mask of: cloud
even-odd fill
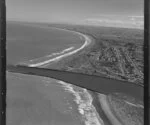
[[[104,19],[88,19],[84,21],[94,23],[98,22],[97,23],[99,22],[102,23],[104,22],[105,23],[113,23],[120,24],[124,24],[124,22],[120,20],[116,20]]]
[[[119,27],[134,28],[138,28],[143,29],[144,25],[144,17],[142,16],[128,16],[112,15],[103,15],[99,16],[99,18],[89,18],[84,20],[83,22],[86,24],[96,25],[105,26]]]

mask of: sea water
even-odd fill
[[[82,88],[60,81],[49,78],[18,74],[14,73],[7,73],[7,123],[12,125],[19,124],[23,125],[26,124],[41,124],[45,125],[49,124],[54,125],[84,125],[103,125],[103,121],[101,119],[92,103],[92,97],[86,89]],[[7,64],[13,64],[24,63],[29,61],[32,62],[38,60],[42,60],[46,57],[52,57],[58,56],[66,53],[76,49],[82,46],[84,41],[83,42],[80,35],[56,29],[50,28],[45,28],[37,27],[29,25],[25,25],[22,23],[12,22],[8,22],[7,29]]]
[[[7,40],[6,44],[7,54],[7,63],[9,64],[13,64],[25,62],[31,60],[38,59],[47,56],[54,56],[54,57],[60,54],[68,52],[78,48],[84,43],[83,38],[82,40],[78,34],[74,34],[68,31],[66,31],[59,29],[51,28],[47,26],[43,27],[36,25],[36,26],[33,24],[28,24],[21,22],[22,23],[17,22],[13,22],[9,21],[8,23],[7,21]]]
[[[7,125],[29,125],[27,124],[34,125],[69,125],[103,125],[103,122],[92,104],[92,100],[93,100],[91,96],[86,89],[81,88],[64,82],[49,78],[37,76],[26,75],[14,73],[7,73],[7,93],[6,100],[7,104],[6,111],[7,120],[6,118]]]

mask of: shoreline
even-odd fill
[[[94,99],[92,95],[87,89],[78,87],[62,81],[56,81],[64,87],[64,91],[65,90],[74,95],[75,97],[74,101],[75,101],[78,107],[78,109],[77,109],[79,114],[81,115],[81,119],[84,121],[85,125],[91,125],[89,124],[98,125],[104,125],[104,122],[96,108],[94,104],[93,103]]]
[[[22,63],[22,65],[27,65],[29,67],[40,67],[41,66],[46,67],[47,65],[51,65],[48,63],[56,62],[62,59],[63,58],[67,57],[76,53],[83,49],[87,46],[91,44],[92,42],[91,38],[89,36],[79,32],[68,30],[67,29],[55,28],[56,29],[62,30],[74,33],[75,34],[76,34],[80,35],[80,39],[82,36],[85,40],[84,44],[79,48],[67,53],[60,55],[51,59],[48,59],[48,60],[37,63],[32,64],[28,64]],[[45,56],[47,57],[51,56],[49,55]],[[34,59],[32,61],[36,60],[38,59]],[[61,54],[61,52],[59,53]]]
[[[86,101],[91,101],[89,102],[84,102],[80,96],[80,94],[75,90],[73,89],[77,89],[78,91],[78,86],[77,88],[74,86],[62,81],[58,81],[58,83],[63,85],[66,88],[64,89],[69,91],[68,92],[72,93],[75,97],[76,98],[75,101],[79,107],[78,106],[78,111],[84,119],[85,120],[85,124],[92,123],[94,123],[96,125],[104,125],[104,122],[102,118],[101,120],[101,115],[97,109],[96,104],[94,103],[100,104],[98,100],[95,99],[95,97],[93,97],[92,93],[91,93],[87,90],[84,89],[86,88],[79,88],[82,90],[86,90],[82,93],[85,94],[86,92],[87,97],[92,99]],[[82,33],[70,30],[58,28],[53,27],[56,29],[72,32],[79,35],[81,37],[85,39],[85,41],[83,45],[79,48],[70,52],[70,51],[72,47],[66,49],[60,52],[54,53],[50,55],[44,56],[47,57],[51,57],[53,55],[58,54],[57,56],[51,59],[38,63],[32,64],[28,64],[28,67],[41,67],[39,66],[46,67],[47,65],[51,65],[48,63],[55,62],[56,62],[64,58],[65,57],[75,54],[81,50],[82,50],[86,47],[91,44],[93,40],[89,36]],[[41,57],[37,59],[29,60],[32,61],[40,59],[45,57]],[[86,105],[90,108],[87,109],[82,105]],[[89,118],[89,114],[92,118],[93,116],[93,119]],[[78,101],[78,98],[81,98],[81,100],[79,99]],[[63,52],[67,52],[68,53],[63,53]],[[60,56],[59,54],[63,54],[61,55]]]

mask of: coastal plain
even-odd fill
[[[96,27],[92,26],[72,25],[68,25],[54,24],[48,26],[54,26],[54,27],[67,29],[79,32],[90,36],[93,43],[79,52],[69,57],[63,59],[46,67],[51,68],[55,68],[55,65],[57,65],[57,69],[66,71],[98,76],[130,82],[138,85],[143,86],[143,67],[144,62],[143,55],[143,46],[144,40],[143,29],[116,28],[112,27]],[[136,100],[135,98],[125,95],[121,93],[113,93],[109,95],[96,94],[92,94],[99,100],[101,105],[102,109],[104,109],[104,113],[111,123],[114,125],[118,124],[123,125],[143,125],[144,123],[143,119],[144,113],[143,114],[144,109],[142,100]],[[104,122],[108,125],[109,123]],[[99,111],[99,109],[96,110]]]
[[[87,35],[91,37],[94,43],[90,45],[86,48],[75,54],[60,61],[59,62],[49,66],[51,68],[55,68],[55,66],[53,65],[58,65],[56,69],[61,70],[86,74],[93,75],[110,78],[126,81],[132,82],[136,84],[144,86],[143,85],[143,66],[144,62],[143,53],[143,47],[144,39],[143,30],[141,29],[118,28],[110,27],[91,26],[75,25],[53,24],[52,24],[49,24],[50,27],[54,27],[66,29],[76,31]]]
[[[90,37],[92,41],[91,44],[76,53],[66,57],[56,62],[52,63],[46,65],[46,68],[79,73],[98,76],[130,82],[137,85],[143,86],[143,49],[142,51],[143,43],[143,30],[135,29],[120,28],[104,27],[86,26],[82,25],[56,24],[34,24],[39,25],[46,27],[60,28],[78,32],[86,35]],[[123,125],[143,125],[143,102],[129,97],[125,95],[113,93],[109,95],[104,95],[90,91],[88,92],[91,93],[93,100],[92,102],[96,109],[99,115],[102,119],[105,125],[116,125],[116,123]],[[28,52],[26,56],[32,56],[32,58],[28,58],[24,61],[24,55],[19,54],[15,53],[13,56],[9,56],[10,63],[18,63],[18,58],[22,58],[21,62],[27,61],[34,58],[38,58],[47,54],[50,49],[50,46],[42,45],[42,49],[37,48],[39,47],[36,43],[32,43],[32,49],[35,45],[35,51],[33,48],[34,53],[28,51],[28,46],[30,46],[30,41],[28,41],[28,44],[22,44],[25,45],[29,45],[22,51],[25,51],[21,53]],[[25,81],[21,78],[19,74],[15,80],[15,83],[11,84],[10,85],[11,81],[9,80],[9,92],[11,92],[11,86],[15,85],[22,88],[22,86],[18,85],[16,81],[19,79],[21,79],[25,82],[27,80],[29,83],[33,81],[35,82],[33,77],[29,80],[26,79]],[[28,101],[34,103],[26,97],[25,100],[20,99],[25,96],[20,94],[20,96],[16,103],[23,108],[24,104],[23,101],[28,102]],[[70,44],[71,46],[64,46],[62,42],[61,43],[64,47],[63,49],[70,47],[75,44],[78,37],[76,35],[72,44]],[[74,90],[79,91],[84,92],[85,88],[80,88],[73,86]],[[24,118],[30,122],[30,118],[27,117],[28,113],[32,115],[32,112],[28,111]],[[35,102],[37,101],[35,108],[42,105],[35,97]],[[12,94],[8,93],[10,97],[9,101],[15,105],[15,103],[12,99]],[[84,114],[83,111],[79,111],[83,114],[85,122],[87,114]],[[10,44],[7,46],[12,49],[9,54],[11,55],[14,49],[11,48]],[[10,78],[15,74],[10,74],[7,79],[13,79],[15,78]],[[48,107],[48,103],[44,96],[43,102],[47,102],[46,108]],[[49,38],[45,37],[45,44],[47,44]],[[79,47],[83,41],[78,39],[79,43],[81,43],[76,46]],[[39,56],[38,53],[44,52],[46,46],[46,52]],[[42,107],[38,113],[44,113]],[[16,60],[12,61],[16,55],[21,56],[16,58]],[[54,96],[49,97],[54,101],[55,104]],[[55,89],[57,89],[57,82],[54,86]],[[34,85],[32,83],[32,90],[34,90]],[[19,46],[15,48],[21,49],[18,52],[22,50]],[[12,91],[16,92],[17,87]],[[94,123],[97,125],[101,124],[97,122]],[[63,112],[60,105],[59,109]],[[30,93],[35,95],[34,91]],[[39,110],[38,109],[34,109],[35,112]],[[34,37],[38,40],[38,36]],[[28,84],[28,88],[30,88],[30,84]],[[54,123],[53,119],[50,123]],[[64,93],[60,88],[61,93]],[[70,96],[65,93],[70,99]],[[76,122],[73,118],[73,122],[77,123]],[[31,34],[32,39],[34,35]],[[38,42],[41,46],[40,40]],[[49,124],[44,122],[43,122],[43,124]],[[61,34],[57,34],[56,37],[58,36]],[[53,50],[56,47],[52,47]],[[38,57],[34,57],[35,54]],[[53,84],[50,81],[49,84]],[[22,121],[16,121],[19,123]],[[15,43],[16,39],[13,40]],[[69,120],[67,117],[65,119]],[[78,124],[83,124],[82,122]],[[79,119],[79,116],[76,117]],[[31,55],[28,53],[32,53]],[[47,96],[49,96],[47,92]],[[60,98],[58,95],[58,99]],[[55,110],[52,111],[55,112]],[[34,121],[34,115],[33,118]]]

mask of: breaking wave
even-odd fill
[[[30,67],[34,67],[43,66],[49,63],[58,61],[63,58],[71,55],[76,53],[81,50],[87,46],[91,43],[91,39],[89,38],[90,37],[79,32],[72,31],[64,29],[60,29],[62,30],[71,32],[75,34],[79,34],[78,35],[83,37],[85,39],[85,43],[79,48],[74,50],[67,53],[65,52],[68,51],[69,50],[62,51],[64,52],[60,54],[60,52],[58,56],[53,58],[49,59],[47,55],[47,57],[44,57],[44,61],[42,60],[43,58],[41,57],[40,61],[38,58],[38,62],[35,61],[34,63],[33,60],[27,63],[23,63],[22,65],[26,65]],[[56,53],[55,54],[56,56]],[[49,56],[50,58],[50,55]]]
[[[65,90],[73,94],[75,97],[74,101],[75,101],[78,106],[78,112],[80,113],[85,124],[86,125],[104,125],[103,121],[100,117],[92,103],[93,102],[93,98],[92,97],[88,91],[87,89],[82,88],[66,83],[62,81],[56,81],[63,86]]]

